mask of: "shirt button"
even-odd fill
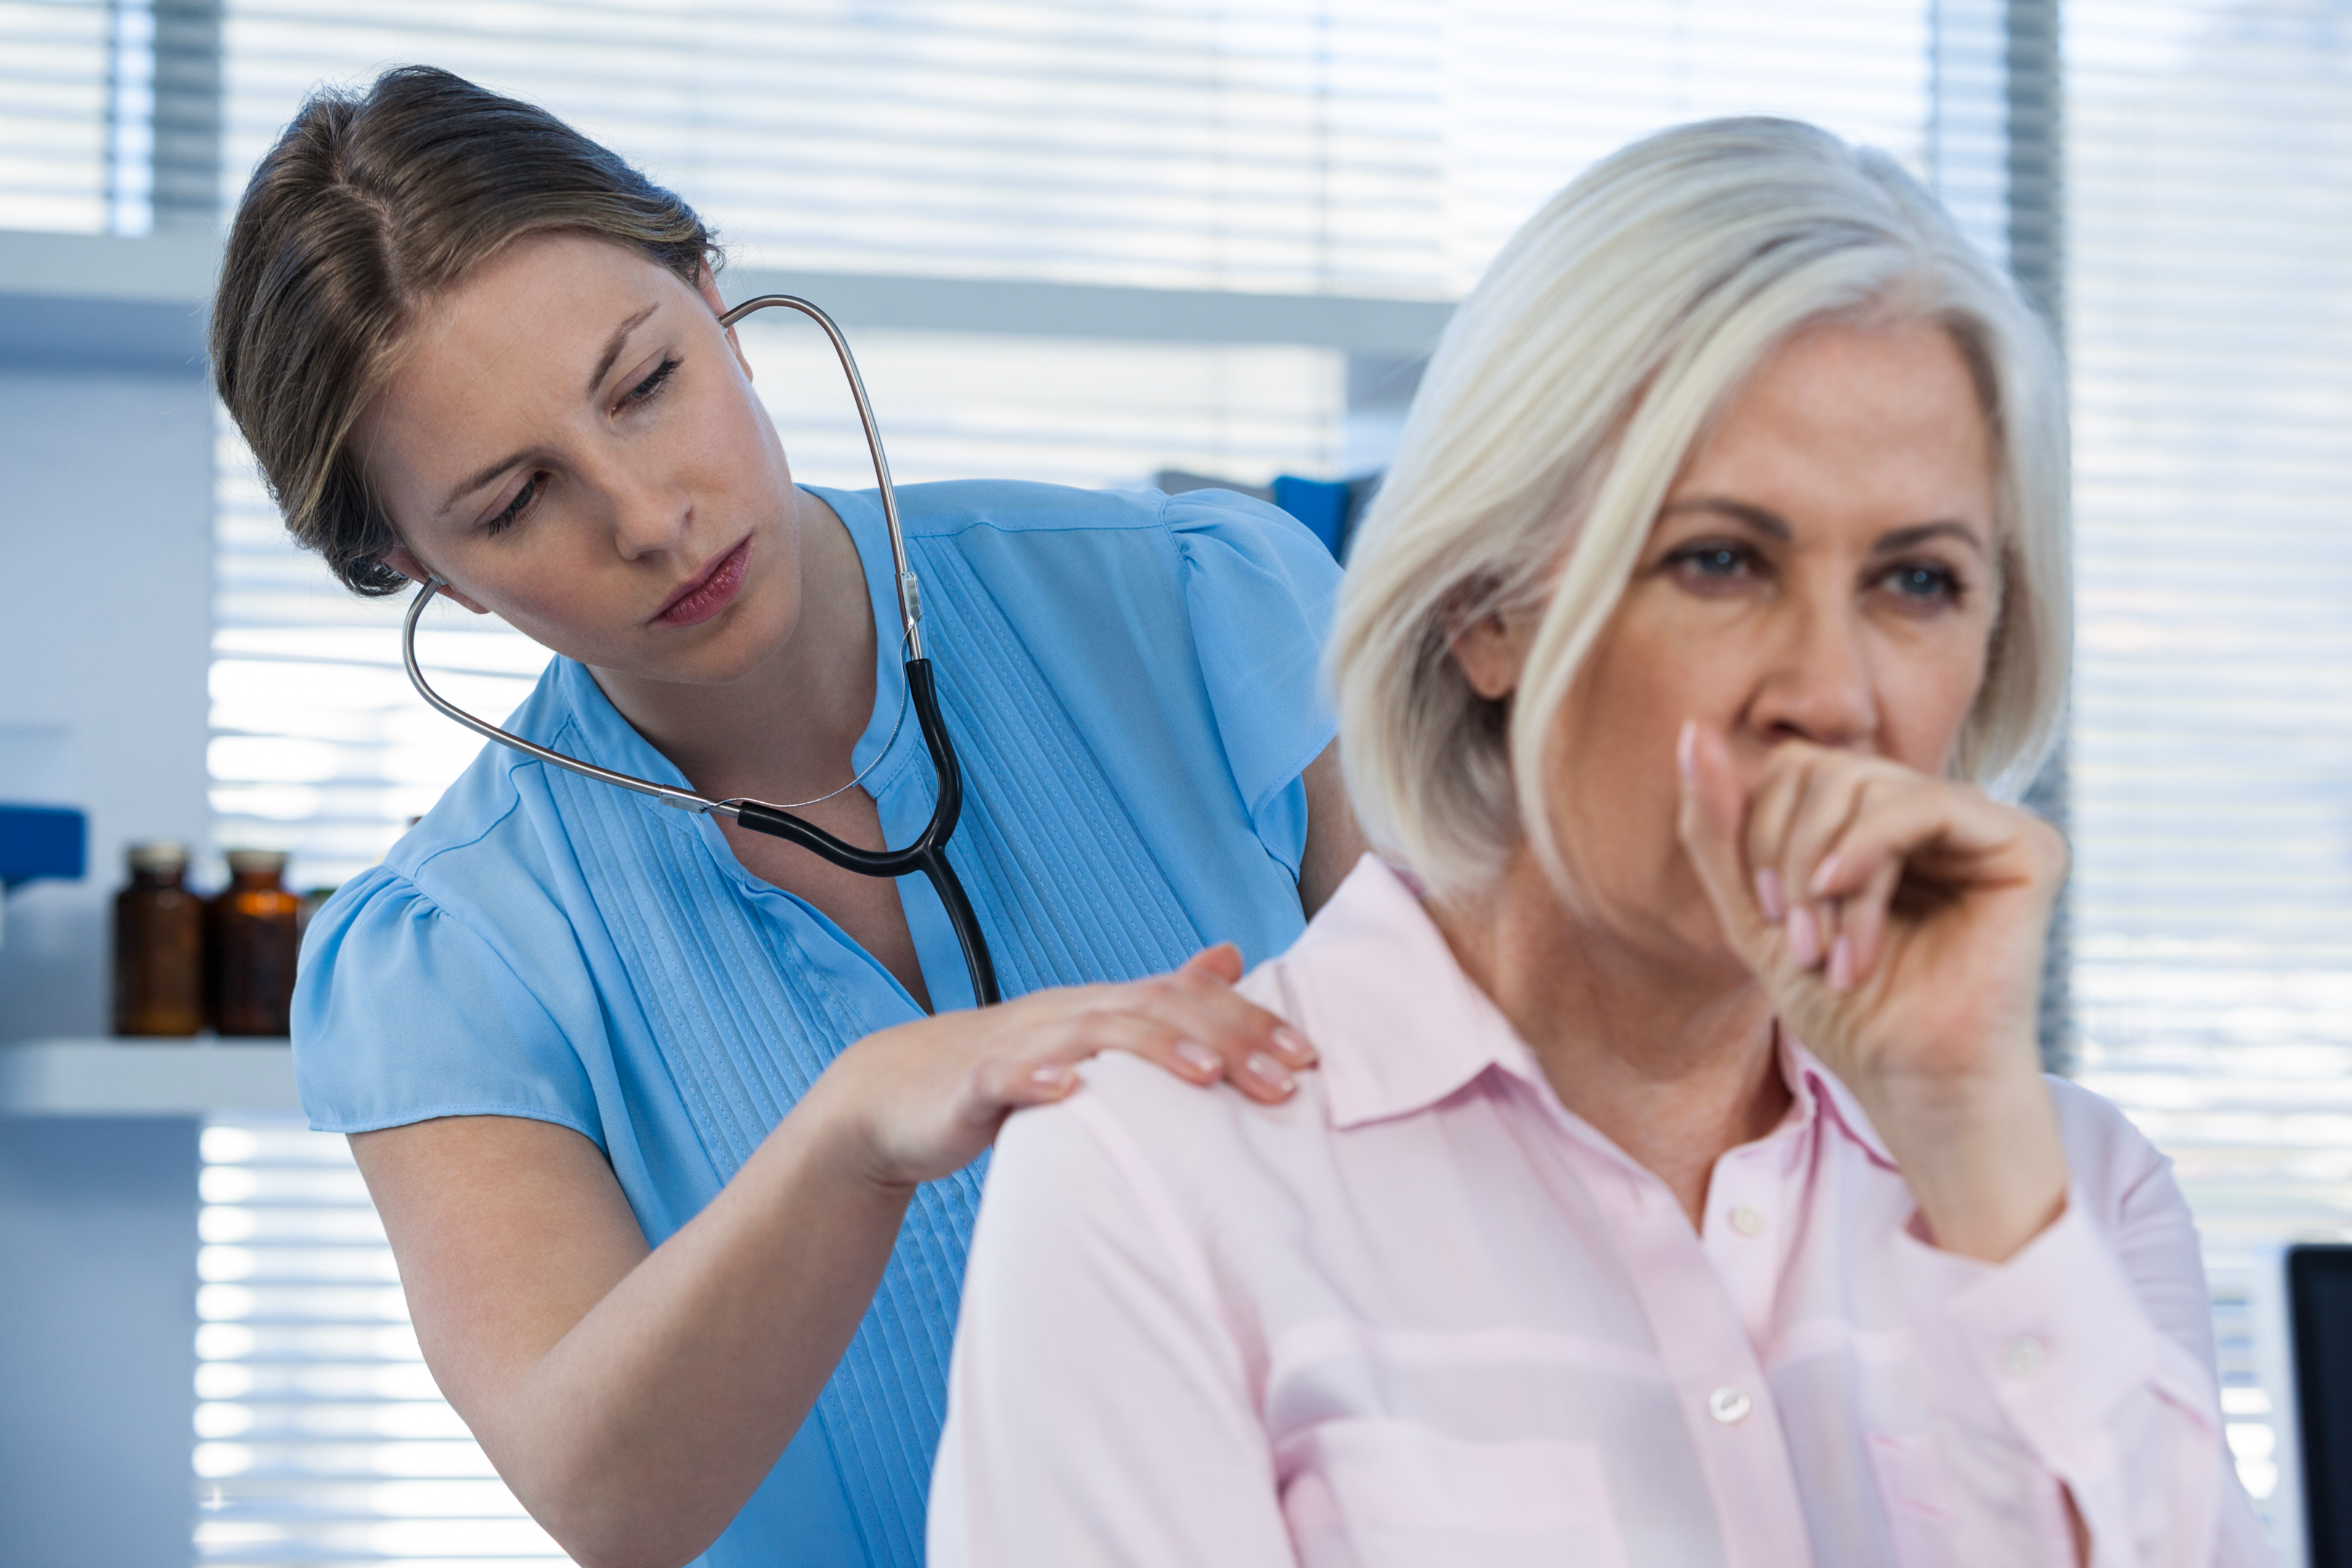
[[[1719,1425],[1730,1426],[1743,1420],[1752,1407],[1750,1398],[1736,1386],[1725,1385],[1714,1391],[1708,1398],[1708,1413]]]
[[[2042,1369],[2047,1358],[2047,1350],[2042,1342],[2032,1336],[2021,1336],[2011,1341],[2005,1348],[2002,1358],[2005,1370],[2011,1376],[2021,1379],[2032,1378]]]
[[[1760,1235],[1765,1227],[1765,1217],[1760,1211],[1751,1206],[1740,1205],[1732,1210],[1729,1217],[1733,1226],[1741,1236],[1752,1237]]]

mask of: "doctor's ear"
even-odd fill
[[[428,581],[432,574],[404,545],[395,545],[386,552],[383,559],[384,563],[411,581],[421,584]],[[477,615],[488,614],[485,607],[445,582],[440,591],[441,596],[453,600]]]
[[[696,290],[716,316],[723,316],[728,308],[717,286],[715,275],[706,262],[698,270],[695,281]],[[748,382],[753,379],[753,372],[740,346],[734,327],[730,327],[724,330],[727,340]]]
[[[1447,629],[1450,652],[1468,684],[1480,697],[1492,700],[1508,696],[1515,688],[1521,673],[1532,625],[1521,617],[1509,617],[1498,611],[1459,621],[1448,616]]]

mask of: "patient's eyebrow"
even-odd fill
[[[1874,553],[1891,553],[1907,550],[1930,539],[1942,537],[1960,540],[1981,555],[1986,552],[1986,546],[1974,528],[1956,520],[1939,520],[1895,529],[1882,536],[1874,546]]]
[[[1661,510],[1661,518],[1694,511],[1714,512],[1727,517],[1776,542],[1788,542],[1793,539],[1794,531],[1785,519],[1765,508],[1723,497],[1697,497],[1677,501]],[[1958,520],[1942,519],[1895,528],[1880,536],[1872,546],[1873,554],[1896,553],[1913,548],[1933,538],[1953,538],[1964,542],[1979,554],[1986,553],[1986,545],[1976,529]]]
[[[1668,504],[1660,513],[1661,518],[1693,511],[1711,511],[1728,517],[1777,542],[1787,542],[1793,539],[1793,530],[1786,521],[1768,509],[1727,498],[1717,497],[1696,497]]]

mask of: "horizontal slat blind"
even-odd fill
[[[149,0],[0,0],[0,228],[140,234],[149,226],[153,16]]]
[[[2074,985],[2085,1081],[2119,1100],[2169,1153],[2198,1212],[2221,1297],[2240,1300],[2262,1247],[2295,1235],[2340,1234],[2352,1223],[2352,13],[2326,0],[2079,0],[2066,10],[2068,318],[2074,394],[2080,628],[2074,737]],[[2267,1490],[2272,1437],[2251,1419],[2233,1434],[2250,1486]],[[2262,1415],[2250,1389],[2235,1413]]]
[[[205,1127],[202,1149],[197,1348],[194,1552],[199,1568],[285,1568],[290,1564],[432,1563],[440,1568],[563,1563],[568,1560],[514,1500],[454,1411],[443,1400],[423,1362],[386,1238],[343,1138],[310,1131],[283,1119],[223,1117]]]
[[[438,64],[542,101],[690,195],[747,258],[761,265],[1218,288],[1424,293],[1443,285],[1438,229],[1441,11],[1421,0],[1271,0],[1244,7],[1177,0],[1126,4],[662,5],[602,0],[480,6],[456,0],[326,5],[230,0],[226,166],[241,174],[311,85],[409,60]]]
[[[1681,0],[1668,4],[1626,5],[1620,0],[1469,0],[1454,6],[1447,97],[1447,247],[1449,278],[1456,292],[1470,287],[1499,245],[1537,205],[1585,165],[1644,132],[1677,122],[1732,113],[1779,112],[1807,119],[1889,152],[1923,175],[1933,110],[1933,5],[1842,0],[1760,6],[1739,0]],[[2001,84],[1990,79],[1974,84],[1997,104]]]

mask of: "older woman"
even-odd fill
[[[1143,1064],[1101,1059],[1074,1099],[1019,1116],[1003,1142],[973,1246],[930,1521],[934,1564],[2212,1564],[2260,1560],[2262,1542],[2224,1449],[2197,1236],[2163,1160],[2104,1101],[2038,1071],[2035,1023],[2045,931],[2067,858],[2051,827],[2007,802],[2041,759],[2062,711],[2068,634],[2062,394],[2047,334],[1924,193],[1885,159],[1792,122],[1739,120],[1664,132],[1596,166],[1517,235],[1448,331],[1353,565],[1332,650],[1349,787],[1379,850],[1246,993],[1313,1035],[1325,1069],[1285,1107],[1197,1094]]]

